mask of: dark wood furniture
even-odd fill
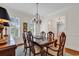
[[[22,51],[26,54],[25,55],[27,54],[27,49],[30,48],[28,44],[27,33],[28,32],[23,32],[23,39],[24,47],[24,51]]]
[[[15,42],[13,38],[9,38],[5,40],[9,40],[6,42],[8,43],[0,44],[0,56],[15,56],[15,51],[17,47],[17,44],[16,46]]]
[[[27,51],[26,46],[27,46],[26,42],[26,38],[25,35],[26,37],[25,32],[23,32],[23,36],[24,48],[24,52]]]
[[[47,46],[47,51],[45,52],[49,55],[53,56],[55,53],[56,51],[56,55],[59,56],[63,56],[64,46],[65,46],[66,36],[64,32],[62,32],[60,36],[59,43],[54,44],[58,46],[56,47],[51,47]]]
[[[28,31],[27,33],[27,37],[29,49],[29,56],[31,56],[31,49],[32,45],[30,41],[34,39],[32,39],[33,37],[31,31]]]
[[[28,31],[27,34],[27,38],[30,49],[29,50],[29,54],[31,57],[31,51],[34,56],[40,54],[40,51],[35,49],[40,49],[40,46],[35,43],[33,37],[32,33],[30,32],[32,31]]]
[[[27,48],[29,48],[27,40],[27,23],[25,21],[23,24],[23,35],[22,33],[23,37],[24,48],[25,56],[27,53]]]
[[[0,44],[0,56],[15,56],[16,55],[16,51],[17,47],[24,45],[24,43],[16,44],[15,45],[15,41],[11,36],[6,38],[7,42],[3,44]]]
[[[42,57],[43,53],[43,49],[42,46],[37,43],[38,42],[30,41],[32,45],[31,50],[34,56],[37,55],[41,55]]]
[[[44,40],[46,39],[46,34],[43,30],[40,34],[40,38],[41,36],[43,41]]]
[[[17,47],[16,45],[10,45],[12,46],[7,46],[3,48],[0,48],[0,56],[15,56],[15,51]]]
[[[56,44],[57,40],[54,40],[50,42],[47,40],[43,40],[39,41],[41,40],[35,40],[37,41],[33,41],[35,45],[39,46],[40,48],[40,52],[41,56],[44,56],[48,54],[46,54],[47,52],[46,51],[48,50],[47,47],[54,43]]]
[[[50,30],[47,34],[47,38],[49,42],[53,41],[54,39],[54,33],[51,31]]]

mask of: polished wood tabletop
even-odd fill
[[[8,42],[1,44],[0,45],[0,49],[3,48],[13,45],[15,45],[15,41],[12,37],[11,35],[10,37],[6,38],[6,41]]]
[[[58,40],[56,40],[50,42],[47,40],[42,40],[44,41],[40,40],[36,40],[35,42],[39,44],[39,45],[44,47],[53,43],[56,41]]]
[[[6,43],[0,44],[0,56],[15,56],[16,54],[16,49],[17,47],[15,43],[15,41],[11,36],[6,38]]]

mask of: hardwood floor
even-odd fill
[[[74,50],[69,48],[65,48],[65,52],[71,54],[73,56],[79,56],[79,51]]]

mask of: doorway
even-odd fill
[[[65,16],[61,16],[63,17],[58,18],[57,27],[57,36],[59,37],[61,33],[62,32],[66,32],[66,27]]]

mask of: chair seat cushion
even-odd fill
[[[48,49],[48,53],[52,55],[57,56],[58,48],[56,47],[49,47]],[[54,50],[55,50],[55,51],[54,52]]]
[[[35,53],[40,53],[41,49],[39,48],[41,47],[35,46],[34,45]]]

